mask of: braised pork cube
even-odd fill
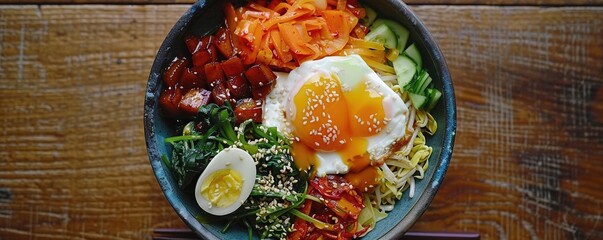
[[[235,120],[237,124],[241,123],[249,119],[251,119],[253,122],[260,123],[262,122],[262,109],[263,101],[249,98],[245,98],[237,101],[236,106],[234,110]]]
[[[252,96],[251,91],[248,83],[244,76],[242,74],[237,76],[231,77],[230,76],[226,82],[226,85],[230,92],[231,96],[235,99],[239,99],[248,98]]]
[[[235,55],[233,48],[232,42],[230,36],[230,32],[227,27],[223,27],[219,29],[215,35],[216,38],[214,43],[219,52],[226,58],[229,58]]]
[[[274,84],[273,84],[259,88],[252,89],[252,95],[254,99],[264,99],[272,90]]]
[[[234,57],[220,63],[227,80],[226,85],[230,91],[232,98],[239,99],[251,97],[251,93],[250,89],[249,84],[244,75],[245,68],[240,58]]]
[[[204,66],[200,66],[196,67],[195,66],[191,67],[191,72],[198,77],[200,82],[201,82],[201,86],[198,86],[202,88],[208,89],[207,83],[207,79]]]
[[[229,59],[222,62],[221,64],[224,74],[228,77],[233,77],[238,76],[243,74],[245,70],[245,68],[240,58],[236,57],[233,57]]]
[[[216,62],[213,62],[209,63],[204,66],[205,74],[207,78],[207,82],[211,88],[214,88],[216,84],[217,85],[220,84],[220,85],[224,84],[226,79],[220,63]]]
[[[161,93],[159,99],[159,103],[163,111],[167,116],[172,117],[176,117],[180,115],[180,111],[178,107],[179,104],[182,98],[181,90],[179,88],[175,88],[171,87],[172,88],[168,88]]]
[[[231,98],[231,95],[228,89],[221,83],[214,85],[213,89],[212,90],[212,97],[214,101],[217,105],[222,105],[227,101],[231,103],[231,106],[234,106],[237,102]]]
[[[189,60],[184,57],[176,57],[170,64],[166,70],[163,75],[163,80],[167,87],[174,87],[178,82],[182,75],[182,74],[188,66],[189,64]]]
[[[207,90],[200,88],[193,88],[186,93],[182,98],[179,105],[180,110],[185,114],[192,116],[196,115],[198,111],[199,107],[203,106],[209,103],[211,96],[211,92]]]
[[[218,56],[217,51],[213,43],[212,45],[213,37],[211,36],[204,36],[200,41],[194,53],[192,53],[192,61],[194,66],[203,66],[208,63],[218,61]]]
[[[191,55],[197,52],[200,47],[200,40],[198,37],[191,34],[192,35],[187,35],[185,38],[185,43],[189,52],[191,53]]]
[[[271,69],[267,66],[263,64],[256,64],[245,71],[245,75],[250,84],[253,89],[259,88],[271,85],[275,81],[277,77]]]
[[[178,84],[180,88],[181,88],[183,92],[187,92],[192,89],[195,88],[206,88],[206,80],[204,79],[199,78],[198,73],[194,70],[190,68],[188,68],[183,72]]]

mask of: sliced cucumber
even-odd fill
[[[426,79],[427,79],[428,75],[426,71],[422,69],[417,69],[417,70],[411,81],[406,85],[402,87],[406,90],[406,91],[411,92],[418,94],[422,94],[423,96],[423,93],[419,91],[421,88]]]
[[[437,101],[441,94],[439,91],[430,86],[432,82],[432,79],[424,69],[420,69],[416,71],[418,71],[409,83],[405,87],[404,85],[404,90],[408,93],[412,101],[414,106],[418,109],[427,109],[431,104],[433,100]],[[435,103],[432,105],[435,106]]]
[[[413,78],[417,70],[416,65],[411,59],[403,55],[399,55],[396,60],[395,59],[392,63],[393,67],[396,73],[399,86],[404,87],[413,80]]]
[[[364,6],[366,15],[365,16],[363,19],[365,26],[370,26],[375,20],[377,16],[377,15],[376,11],[375,11],[371,8],[367,6]]]
[[[384,23],[383,19],[378,18],[380,19],[375,19],[372,24],[371,24],[369,28],[371,30],[369,31],[373,31],[376,28],[384,24]]]
[[[429,99],[429,102],[425,107],[426,110],[429,111],[434,108],[437,104],[442,94],[440,91],[434,88],[429,88],[427,89],[426,90],[426,95]]]
[[[404,27],[398,23],[392,20],[385,19],[379,18],[381,19],[376,19],[371,27],[371,31],[372,31],[377,27],[384,24],[388,26],[395,34],[397,37],[397,43],[396,48],[401,52],[403,52],[406,46],[406,44],[408,40],[409,35],[409,31]]]
[[[421,85],[416,85],[418,86],[416,89],[416,93],[423,94],[429,85],[432,81],[432,79],[426,71],[423,72],[426,74],[424,74],[419,83]]]
[[[417,64],[417,68],[419,68],[419,70],[422,66],[422,59],[419,51],[415,44],[414,43],[404,50],[404,54],[405,54],[410,58]]]
[[[422,65],[422,58],[418,47],[414,43],[407,47],[406,46],[409,36],[409,31],[400,24],[392,20],[384,19],[375,19],[374,23],[371,18],[375,16],[369,15],[375,12],[371,9],[367,9],[367,15],[365,22],[372,22],[370,26],[370,31],[365,38],[366,40],[384,43],[384,46],[389,49],[397,49],[400,54],[391,62],[396,74],[398,83],[407,93],[414,107],[418,109],[424,109],[429,111],[435,107],[442,94],[439,90],[433,88],[433,80]],[[394,58],[395,54],[387,58],[391,61]]]
[[[396,36],[392,30],[386,25],[380,25],[380,26],[369,32],[364,38],[364,40],[375,42],[383,43],[385,47],[389,49],[396,48],[397,44],[397,41]]]
[[[422,95],[409,92],[408,93],[409,97],[412,103],[415,108],[419,109],[423,107],[427,102],[428,98],[427,97]]]

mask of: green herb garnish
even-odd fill
[[[237,223],[254,229],[259,232],[260,238],[286,238],[290,231],[294,216],[292,211],[305,201],[307,184],[307,174],[300,172],[294,164],[290,152],[291,145],[289,140],[277,131],[276,127],[266,127],[248,120],[235,127],[234,113],[230,104],[226,103],[221,106],[210,104],[200,107],[198,114],[193,122],[187,124],[183,129],[181,136],[166,138],[165,142],[174,146],[171,161],[164,156],[164,162],[174,175],[182,189],[186,189],[196,180],[216,154],[225,148],[232,147],[240,148],[250,153],[256,162],[256,180],[251,194],[242,207],[230,214],[221,217],[204,215],[197,216],[201,223],[209,219],[225,222],[223,231],[227,231],[233,224]]]

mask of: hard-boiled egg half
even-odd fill
[[[329,174],[359,173],[375,162],[384,161],[391,153],[399,148],[406,133],[406,129],[408,109],[399,95],[383,82],[379,76],[357,55],[326,57],[320,60],[305,62],[288,74],[279,74],[275,88],[268,96],[263,107],[263,124],[276,127],[281,131],[295,139],[292,146],[292,155],[297,166],[303,170],[313,166],[318,176]]]
[[[197,182],[195,190],[195,197],[198,204],[202,209],[208,213],[219,216],[225,215],[233,212],[238,209],[249,196],[255,183],[256,171],[255,164],[250,154],[243,150],[236,148],[226,148],[217,154],[209,163],[201,175]]]

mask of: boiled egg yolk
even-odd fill
[[[350,89],[345,89],[337,75],[317,74],[305,82],[294,96],[293,100],[295,107],[295,116],[292,121],[294,134],[300,141],[293,144],[292,153],[298,168],[306,169],[315,164],[315,152],[337,152],[352,172],[358,172],[370,165],[370,156],[366,151],[368,143],[366,138],[379,133],[387,123],[385,112],[383,106],[383,96],[367,86],[371,81],[364,81]]]
[[[255,181],[256,173],[255,162],[249,153],[244,150],[236,148],[226,148],[219,152],[209,163],[198,179],[195,188],[195,199],[198,205],[206,212],[213,215],[220,216],[226,215],[235,211],[239,208],[250,195]]]
[[[221,169],[213,173],[203,181],[201,188],[201,196],[214,206],[221,208],[231,206],[240,196],[243,183],[243,180],[239,172],[232,169]]]

